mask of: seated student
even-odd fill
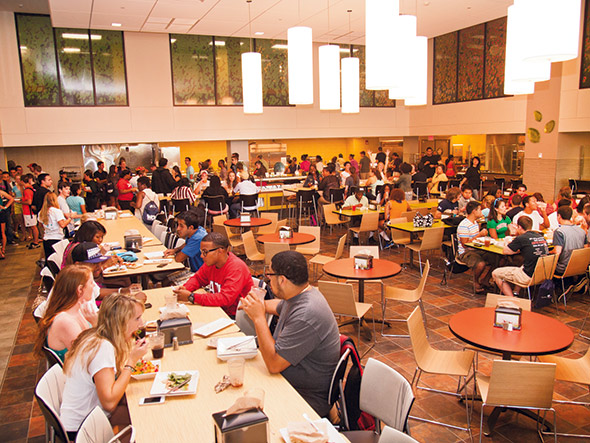
[[[461,192],[458,187],[453,187],[447,190],[445,198],[439,202],[435,215],[435,218],[440,218],[443,213],[447,214],[451,213],[455,215],[458,214],[458,199]]]
[[[475,293],[484,293],[488,284],[490,270],[495,258],[492,253],[490,253],[472,248],[467,248],[463,245],[472,241],[478,237],[487,236],[487,229],[480,230],[477,221],[481,216],[481,206],[476,200],[468,203],[465,209],[466,216],[457,227],[458,247],[458,260],[473,269],[474,277]]]
[[[509,244],[504,246],[503,251],[504,255],[512,255],[520,253],[524,260],[523,266],[519,267],[509,266],[495,269],[492,273],[493,278],[503,294],[507,296],[514,296],[511,284],[523,287],[529,284],[534,272],[538,258],[548,254],[548,247],[542,233],[538,232],[532,230],[533,222],[530,217],[524,215],[519,218],[517,225],[517,232],[518,236]]]
[[[402,213],[406,212],[411,210],[409,203],[405,200],[405,194],[400,188],[394,188],[391,192],[389,201],[385,204],[385,220],[392,220],[401,217]]]
[[[487,224],[487,228],[491,237],[497,240],[505,238],[506,235],[510,233],[509,227],[511,223],[511,219],[507,215],[507,210],[506,201],[500,198],[495,200],[490,208]]]
[[[523,200],[524,209],[515,216],[512,220],[515,225],[521,216],[528,216],[533,221],[532,230],[538,231],[549,228],[550,224],[546,214],[545,210],[538,206],[537,199],[533,196],[525,196]]]
[[[472,188],[468,185],[463,185],[461,189],[461,194],[458,199],[458,206],[459,212],[464,212],[466,207],[468,203],[475,200],[473,197],[473,192]]]
[[[448,182],[448,178],[444,171],[445,167],[441,164],[437,164],[435,173],[429,180],[428,189],[431,194],[440,194],[438,187],[440,182]]]
[[[204,263],[194,275],[180,288],[174,289],[180,301],[188,301],[193,304],[197,304],[205,306],[220,306],[229,316],[234,316],[240,299],[246,296],[252,286],[252,277],[246,264],[229,250],[229,242],[226,236],[219,233],[213,232],[205,236],[201,241],[200,249]],[[201,288],[206,288],[208,293],[194,292]]]
[[[554,252],[558,260],[556,265],[555,274],[560,276],[564,273],[574,249],[583,249],[588,242],[584,231],[580,226],[574,225],[572,221],[573,209],[568,205],[564,205],[559,207],[557,211],[558,227],[553,234],[553,244],[555,247]]]
[[[367,198],[364,194],[364,192],[362,188],[357,187],[352,189],[352,193],[345,201],[343,205],[343,209],[355,207],[368,208],[369,203]]]
[[[252,180],[244,179],[238,183],[234,189],[234,194],[247,195],[254,195],[258,193],[258,189],[256,185]],[[236,201],[230,205],[230,218],[237,218],[242,210],[240,201]],[[255,211],[258,207],[254,205],[255,206],[244,206],[244,211]]]
[[[267,368],[271,373],[281,373],[320,416],[326,416],[331,408],[327,401],[332,376],[340,356],[340,344],[338,327],[333,314],[325,299],[318,289],[309,285],[307,262],[303,255],[295,251],[284,251],[273,256],[268,274],[271,288],[277,299],[264,301],[250,294],[242,300],[242,307],[254,323],[261,353]],[[278,323],[272,336],[265,317],[267,313],[279,316]]]
[[[48,303],[45,314],[38,324],[39,328],[35,348],[36,355],[43,356],[42,348],[46,345],[54,351],[63,362],[67,351],[81,332],[96,325],[97,317],[93,296],[94,282],[90,268],[85,266],[69,265],[58,274],[52,289],[52,297]]]
[[[202,239],[207,235],[207,231],[202,227],[204,220],[199,218],[195,212],[189,211],[183,211],[176,216],[177,226],[176,232],[178,236],[186,240],[185,244],[173,249],[167,249],[164,253],[164,257],[173,256],[176,262],[184,262],[187,258],[189,261],[191,272],[196,272],[203,264],[203,260],[201,256],[201,245]]]
[[[558,228],[559,224],[557,214],[557,210],[556,210],[547,216],[550,223],[550,225],[549,229],[554,230]],[[563,206],[570,206],[570,208],[572,204],[572,200],[567,199],[563,198],[557,202],[557,209],[558,209]],[[572,218],[573,216],[573,210],[572,212]]]
[[[489,216],[490,210],[493,204],[496,199],[493,195],[486,195],[482,200],[481,202],[482,206],[482,214],[487,222],[489,218]]]
[[[520,195],[516,194],[512,196],[511,202],[508,204],[512,207],[508,210],[507,215],[510,219],[514,221],[515,216],[522,211],[523,211],[524,208],[522,204],[522,198]]]
[[[144,325],[142,317],[144,304],[129,296],[121,294],[116,294],[104,300],[98,315],[97,326],[82,332],[68,352],[64,367],[66,378],[59,415],[71,441],[75,441],[75,436],[82,422],[97,405],[111,415],[111,424],[122,424],[119,414],[115,412],[123,396],[131,378],[131,374],[137,361],[149,350],[145,339],[135,340],[135,332]],[[121,405],[122,410],[126,409],[126,405]]]
[[[516,195],[520,196],[521,200],[522,199],[528,195],[526,191],[527,191],[527,186],[524,184],[520,184],[517,188],[516,192],[512,194],[509,198],[509,205],[512,206],[516,206],[516,203],[512,201]]]

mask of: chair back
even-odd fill
[[[44,374],[35,387],[35,397],[44,416],[49,425],[53,428],[58,439],[64,442],[68,442],[67,434],[59,416],[62,400],[62,396],[66,381],[66,377],[63,372],[61,366],[55,364]]]
[[[433,350],[430,345],[427,339],[426,331],[424,327],[422,314],[418,305],[407,319],[407,323],[412,345],[412,350],[418,367],[422,368],[428,360],[430,355],[433,354]]]
[[[188,211],[190,207],[190,200],[188,199],[171,199],[173,209],[174,213],[186,211]]]
[[[444,232],[444,227],[435,227],[425,229],[420,249],[423,250],[436,250],[441,248]]]
[[[278,214],[274,212],[266,212],[263,214],[263,218],[271,220],[271,223],[268,225],[259,227],[256,233],[257,235],[268,234],[273,234],[277,232]]]
[[[375,211],[373,212],[368,212],[363,214],[361,220],[360,228],[360,232],[378,231],[379,221],[379,212]]]
[[[277,233],[278,232],[280,227],[284,226],[288,226],[289,219],[282,219],[278,221],[276,226],[275,233]]]
[[[511,179],[511,188],[514,192],[523,182],[522,179]]]
[[[53,248],[57,256],[54,260],[58,265],[61,268],[64,252],[67,246],[69,245],[70,241],[69,239],[64,239],[52,245]]]
[[[318,290],[323,294],[329,305],[332,311],[336,315],[343,315],[347,316],[358,317],[354,295],[353,285],[351,284],[326,281],[318,281]]]
[[[75,443],[105,443],[110,441],[114,437],[114,433],[109,421],[102,409],[97,405],[84,420],[79,429],[76,438]]]
[[[243,309],[238,309],[236,312],[236,324],[245,335],[252,336],[256,336],[256,330],[254,324],[250,318]],[[254,277],[253,280],[253,287],[258,287],[266,289],[266,283],[262,282]],[[267,321],[271,321],[272,315],[267,315]],[[241,306],[242,300],[238,304],[238,308]]]
[[[161,237],[163,232],[166,232],[167,229],[165,225],[160,224],[156,226],[152,226],[152,231],[155,237],[158,239]]]
[[[590,265],[590,248],[582,248],[573,250],[566,268],[562,277],[564,278],[567,277],[581,275],[585,274],[587,272]]]
[[[347,238],[347,234],[345,234],[341,237],[340,237],[338,242],[337,249],[335,255],[335,260],[339,259],[342,257],[344,250]]]
[[[417,443],[417,441],[409,435],[405,433],[393,428],[388,426],[384,426],[381,433],[379,437],[378,443]]]
[[[226,226],[222,224],[218,224],[214,223],[212,226],[212,231],[215,232],[219,233],[226,237],[228,237],[226,230],[227,227]]]
[[[493,360],[487,396],[485,400],[487,404],[503,405],[527,408],[551,408],[554,389],[556,363],[546,363],[521,361]]]
[[[446,181],[440,181],[436,184],[438,185],[437,188],[438,193],[442,193],[446,192],[448,184],[448,181],[444,180]]]
[[[534,272],[529,286],[534,286],[540,284],[544,281],[548,279],[552,279],[555,269],[557,262],[556,258],[558,258],[553,254],[548,254],[548,255],[538,258]]]
[[[55,278],[60,271],[61,269],[61,263],[63,260],[63,253],[61,260],[56,252],[53,252],[47,259],[45,263],[45,267],[48,268],[54,277]]]
[[[412,222],[417,212],[416,210],[413,210],[411,211],[402,212],[400,217],[404,217],[406,222]]]
[[[154,220],[150,228],[151,232],[155,234],[155,230],[157,226],[161,226],[162,224],[162,222],[161,221],[156,219],[157,220]]]
[[[420,198],[424,197],[427,195],[428,191],[427,187],[428,183],[426,182],[415,182],[413,185],[413,190],[416,195]]]
[[[289,245],[285,243],[265,242],[264,245],[265,265],[270,266],[272,258],[275,255],[280,252],[287,251],[290,249]]]
[[[429,260],[427,260],[419,283],[417,287],[414,291],[415,299],[415,301],[417,301],[421,298],[424,293],[425,287],[427,280],[430,268],[430,264]]]
[[[295,251],[305,254],[318,254],[320,251],[321,226],[299,226],[298,231],[300,233],[312,234],[316,238],[313,242],[306,244],[297,246]]]
[[[312,189],[311,190],[303,189],[299,189],[297,192],[297,202],[301,204],[310,203],[314,203],[315,205],[315,200],[314,196],[316,191]]]
[[[459,187],[461,180],[462,179],[450,179],[449,182],[448,187],[450,188],[455,187]]]
[[[396,243],[400,243],[403,241],[410,240],[410,234],[397,229],[390,229],[390,234],[395,244]],[[400,217],[392,219],[388,222],[391,224],[406,223],[408,221],[405,216]]]
[[[227,220],[227,214],[222,214],[213,217],[213,224],[223,225],[223,222]]]
[[[376,259],[380,258],[379,257],[379,246],[360,246],[356,245],[358,246],[350,246],[349,255],[350,258],[352,258],[356,255],[360,253],[360,251],[366,251],[368,250],[372,256]]]
[[[254,194],[246,195],[240,194],[239,199],[241,203],[241,208],[248,207],[257,207],[258,205],[258,193]]]
[[[345,188],[341,187],[342,188],[330,188],[329,191],[330,202],[333,204],[338,203],[340,203],[344,201]]]
[[[404,377],[391,367],[373,358],[369,358],[364,370],[361,383],[359,402],[360,409],[374,416],[388,426],[401,431],[406,430],[409,413],[415,398],[410,384]]]
[[[223,195],[213,196],[207,196],[202,197],[205,203],[205,207],[207,211],[212,211],[227,212],[227,206],[225,197]]]
[[[333,405],[338,399],[340,395],[340,386],[345,374],[350,354],[350,349],[346,349],[342,354],[333,373],[328,394],[328,404]]]
[[[257,260],[256,255],[260,253],[256,245],[255,239],[252,231],[247,231],[242,234],[242,238],[245,252],[248,259],[253,261]]]
[[[63,368],[63,362],[61,359],[54,350],[47,346],[46,342],[42,348],[42,350],[46,358],[48,363],[48,367],[54,367],[52,366],[57,365],[62,368]]]
[[[529,299],[525,299],[517,297],[508,297],[502,294],[488,293],[486,297],[485,303],[485,307],[496,307],[500,301],[508,301],[513,303],[517,305],[524,311],[531,311],[531,302]]]
[[[323,208],[325,220],[328,225],[341,224],[344,222],[339,218],[338,214],[333,213],[337,208],[335,203],[331,203],[333,204],[328,204],[323,206]]]

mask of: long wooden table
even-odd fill
[[[143,247],[147,247],[162,246],[162,242],[158,239],[155,236],[138,218],[133,215],[129,216],[124,216],[114,220],[98,219],[98,222],[104,226],[107,232],[104,238],[103,242],[119,242],[122,247],[124,247],[124,234],[128,229],[137,229],[142,236],[151,239],[143,242]],[[131,211],[122,211],[121,214],[131,214]]]
[[[124,276],[130,277],[133,276],[146,276],[153,273],[171,271],[176,271],[184,268],[184,264],[174,261],[174,259],[169,263],[159,268],[159,264],[143,264],[146,259],[144,252],[163,252],[167,249],[162,245],[152,247],[137,253],[138,259],[137,263],[141,264],[141,266],[134,268],[129,268],[123,272],[107,273],[104,274],[104,278],[112,278]]]
[[[138,406],[139,399],[148,396],[154,379],[130,381],[126,393],[131,420],[137,432],[136,439],[138,443],[153,442],[215,442],[212,414],[226,409],[249,388],[262,388],[265,392],[264,411],[269,418],[270,442],[283,442],[278,429],[286,427],[289,421],[303,421],[302,414],[306,413],[313,419],[320,418],[311,407],[280,374],[273,375],[269,373],[260,354],[255,358],[246,361],[244,384],[240,389],[231,387],[216,395],[213,387],[228,373],[226,363],[217,359],[215,350],[206,346],[207,340],[194,335],[194,344],[180,346],[178,352],[166,347],[161,364],[161,371],[199,370],[198,394],[168,398],[163,405]],[[193,328],[195,323],[212,321],[227,316],[220,308],[188,305]],[[157,319],[159,307],[164,306],[164,295],[171,292],[170,287],[144,291],[153,307],[145,311],[143,317],[145,321]],[[218,332],[212,336],[233,336],[242,334],[235,325]],[[151,359],[151,352],[146,357]]]

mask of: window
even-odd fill
[[[365,46],[353,45],[352,47],[352,57],[359,57],[360,77],[360,107],[395,107],[395,100],[390,100],[388,97],[388,90],[377,90],[379,91],[367,90],[365,87]]]
[[[177,34],[171,34],[170,38],[174,100],[174,105],[216,105],[214,78],[214,60],[213,37],[208,36]]]
[[[582,51],[581,69],[580,82],[580,88],[590,88],[590,10],[589,12],[590,4],[590,0],[586,0],[585,5],[585,14],[583,30]]]

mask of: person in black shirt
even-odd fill
[[[85,170],[83,179],[85,186],[86,196],[85,200],[86,202],[86,208],[88,212],[92,212],[97,209],[97,205],[99,197],[99,187],[97,182],[92,176],[92,170]]]
[[[447,211],[449,211],[456,215],[458,212],[458,199],[461,192],[458,187],[453,187],[448,189],[446,193],[446,198],[440,201],[435,214],[435,218],[441,218],[441,215]]]
[[[376,159],[378,163],[380,162],[385,164],[387,159],[387,157],[386,153],[383,152],[383,149],[380,145],[378,148],[378,152],[376,155]]]
[[[426,150],[426,154],[421,159],[420,164],[422,164],[424,168],[423,168],[427,178],[431,178],[434,175],[437,165],[441,160],[440,155],[434,154],[432,148],[428,147]]]
[[[37,215],[40,211],[43,206],[45,195],[49,192],[51,187],[53,184],[52,179],[50,175],[46,173],[41,173],[38,177],[39,188],[35,190],[35,193],[32,201],[31,208],[34,214]]]
[[[516,194],[512,196],[512,205],[513,207],[508,211],[506,215],[512,220],[514,220],[514,217],[519,213],[524,210],[524,208],[522,204],[522,198],[520,195]]]
[[[175,181],[167,167],[168,160],[163,157],[158,160],[159,167],[153,172],[152,177],[152,190],[157,193],[169,194],[177,186],[177,182]]]
[[[103,161],[98,161],[97,166],[98,170],[94,174],[94,178],[98,186],[98,198],[96,202],[97,206],[107,202],[107,193],[108,173],[104,170],[105,166]]]
[[[479,200],[479,192],[481,180],[480,167],[480,158],[476,156],[471,159],[470,167],[466,170],[465,175],[463,179],[460,183],[461,187],[465,182],[473,189],[473,195],[476,200]]]

